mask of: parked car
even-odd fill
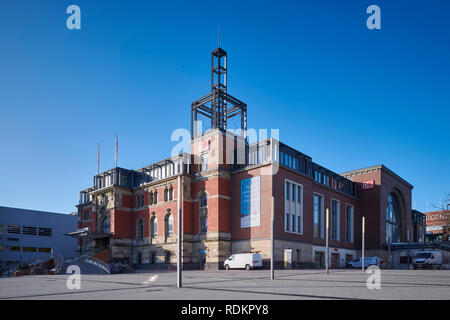
[[[261,268],[263,266],[262,259],[261,255],[257,253],[244,253],[242,254],[235,254],[230,256],[224,263],[224,267],[226,270],[233,269],[244,269],[249,270],[257,268]]]
[[[442,256],[441,252],[437,251],[418,251],[420,252],[416,252],[416,255],[413,261],[413,268],[416,269],[420,268],[427,269],[441,269],[442,260]]]
[[[365,268],[366,268],[372,265],[375,265],[379,267],[384,263],[383,259],[380,258],[376,256],[372,257],[366,257],[364,258],[364,262]],[[354,268],[362,268],[362,257],[359,257],[349,262],[348,265]]]

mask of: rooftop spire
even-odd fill
[[[211,92],[207,95],[193,102],[191,106],[191,134],[193,139],[208,129],[219,129],[224,131],[228,129],[240,129],[243,136],[246,136],[247,126],[247,107],[245,103],[233,97],[227,93],[227,53],[224,49],[220,48],[220,25],[219,28],[219,47],[212,51],[211,56]],[[200,127],[200,132],[197,132],[198,115],[203,117],[204,121],[200,121],[201,124],[210,122],[209,128]],[[229,121],[235,118],[240,118],[240,121],[237,119],[231,123]]]

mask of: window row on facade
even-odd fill
[[[303,186],[290,180],[285,180],[285,231],[294,233],[303,234]],[[317,193],[313,193],[313,238],[324,238],[325,232],[325,224],[324,195]],[[330,206],[329,214],[330,224],[330,240],[341,241],[340,226],[341,224],[340,201],[335,199],[330,199]],[[354,240],[354,207],[349,204],[345,204],[345,230],[344,241],[352,243]]]
[[[355,195],[355,190],[353,182],[335,173],[312,162],[309,157],[300,153],[296,156],[287,151],[280,150],[279,155],[279,164],[306,175],[314,179],[314,181],[334,190],[353,196]]]
[[[29,235],[44,236],[51,237],[52,235],[52,228],[48,228],[31,226],[27,226],[5,225],[0,225],[0,234],[18,234]]]
[[[199,227],[200,233],[205,234],[208,230],[208,198],[206,193],[202,193],[199,197]],[[169,213],[165,215],[164,224],[164,231],[166,236],[169,237],[173,235],[173,214]],[[158,235],[158,221],[157,217],[153,213],[150,219],[149,227],[149,231],[151,238],[156,238]],[[144,239],[144,220],[141,218],[139,218],[136,227],[136,239]]]
[[[9,252],[32,252],[47,253],[51,253],[51,248],[30,247],[11,246],[7,246],[5,247],[1,245],[0,246],[0,252],[6,251]]]
[[[166,236],[169,237],[173,236],[173,226],[174,222],[172,214],[168,213],[165,218],[164,221],[164,231]],[[150,219],[149,225],[150,235],[151,238],[156,238],[158,235],[158,220],[156,216],[152,216]],[[144,238],[144,220],[140,217],[137,222],[136,229],[136,239],[140,240]]]
[[[154,191],[150,191],[148,194],[148,204],[150,205],[154,205],[158,204],[158,192],[159,191],[155,190]],[[165,188],[164,191],[164,196],[163,201],[166,202],[174,200],[174,191],[172,186],[168,187],[170,188]],[[136,201],[135,206],[137,208],[141,208],[145,206],[145,196],[146,195],[142,194],[136,197]]]

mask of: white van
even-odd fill
[[[364,262],[365,268],[367,268],[372,265],[379,266],[380,268],[384,261],[380,258],[376,256],[373,257],[366,257],[364,258]],[[348,263],[348,266],[350,266],[353,268],[362,268],[362,257],[359,257]]]
[[[230,256],[224,263],[224,268],[227,270],[235,268],[237,269],[239,268],[249,270],[256,268],[260,268],[263,266],[262,259],[261,255],[257,253],[245,253],[241,254],[235,254]]]
[[[413,261],[413,267],[414,269],[421,268],[425,269],[426,268],[433,269],[438,268],[436,269],[441,269],[442,260],[442,256],[441,252],[437,251],[418,251],[420,252],[416,252],[416,255]]]

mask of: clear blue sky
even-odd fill
[[[340,172],[382,163],[414,185],[413,207],[426,211],[426,203],[437,203],[444,192],[450,192],[450,54],[449,1],[225,1],[222,6],[220,1],[47,1],[1,0],[0,6],[0,205],[68,213],[75,210],[79,190],[91,186],[96,169],[97,141],[101,146],[101,171],[114,166],[114,133],[119,132],[119,166],[136,169],[169,156],[173,143],[169,140],[173,129],[190,127],[190,103],[209,91],[210,53],[217,45],[218,24],[222,29],[221,45],[229,54],[229,92],[247,103],[249,128],[279,128],[282,141],[311,156],[314,161],[336,172]],[[82,30],[72,32],[66,28],[66,8],[73,3],[81,7]],[[365,9],[373,3],[381,7],[381,30],[367,30]]]

